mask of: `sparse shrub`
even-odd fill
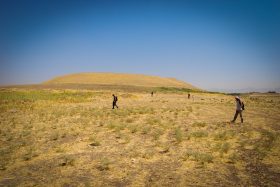
[[[239,157],[238,154],[234,153],[230,154],[228,157],[229,161],[227,162],[234,163],[237,161],[238,161]]]
[[[31,160],[32,156],[32,155],[27,153],[27,155],[26,153],[23,157],[23,160],[26,161]]]
[[[61,138],[65,138],[66,137],[66,133],[64,133],[66,132],[62,133]]]
[[[126,120],[127,123],[132,123],[133,121],[133,119],[131,118],[129,118],[127,119]]]
[[[30,148],[29,150],[28,148],[23,156],[23,160],[27,161],[32,159],[34,157],[38,156],[38,155],[34,150]]]
[[[7,169],[7,167],[5,163],[1,162],[0,165],[0,170],[2,170],[2,171]]]
[[[158,119],[153,117],[152,118],[148,118],[147,120],[147,124],[152,125],[156,125],[161,123],[162,122]]]
[[[230,148],[230,144],[227,142],[226,142],[222,144],[220,151],[223,153],[228,153],[228,152]]]
[[[230,144],[227,142],[219,143],[221,142],[218,143],[215,145],[213,150],[216,151],[218,151],[219,152],[222,157],[224,153],[228,153],[228,152],[230,148]]]
[[[56,131],[54,131],[51,135],[50,139],[53,141],[59,140],[58,139],[59,137],[59,133]]]
[[[222,141],[227,139],[226,131],[221,131],[223,132],[219,132],[214,135],[214,140],[218,141],[216,140],[218,140]]]
[[[62,147],[57,147],[55,150],[56,153],[64,153],[65,151],[66,150]]]
[[[109,159],[105,158],[103,158],[103,160],[102,158],[100,162],[96,167],[97,169],[101,171],[107,170],[111,169],[109,167],[110,163]]]
[[[100,146],[100,142],[98,141],[96,135],[92,135],[89,137],[89,141],[92,142],[88,145],[93,146]]]
[[[125,94],[121,94],[120,97],[125,98],[137,98],[137,96],[132,94],[126,93]]]
[[[153,149],[146,149],[144,153],[142,154],[142,158],[149,159],[155,154]]]
[[[104,126],[104,122],[103,121],[99,121],[98,126],[100,127]]]
[[[108,128],[113,130],[114,128],[114,132],[120,132],[120,131],[125,129],[126,128],[126,124],[124,123],[111,122],[108,124]]]
[[[107,126],[109,129],[114,129],[116,126],[117,125],[113,122],[109,122]]]
[[[119,125],[118,123],[117,129],[122,130],[124,130],[125,129],[127,125],[124,123],[120,123]]]
[[[13,138],[12,134],[5,134],[5,138],[7,138],[4,140],[8,141],[12,141],[13,139]]]
[[[205,163],[212,163],[213,161],[213,156],[211,154],[198,152],[190,150],[191,151],[187,151],[185,154],[185,157],[183,158],[184,160],[189,159],[194,161],[201,162],[204,164]]]
[[[158,140],[163,133],[164,132],[160,129],[155,129],[152,134],[154,140]]]
[[[147,134],[151,131],[151,127],[149,126],[145,126],[143,127],[141,132],[143,133],[141,134]]]
[[[274,145],[277,140],[279,140],[279,133],[277,133],[266,130],[263,129],[261,132],[261,137],[256,143],[254,146],[254,150],[258,153],[261,158],[265,156],[271,149]]]
[[[179,127],[175,129],[175,138],[178,143],[182,142],[183,138],[183,133],[181,129],[181,127],[180,129]]]
[[[21,137],[26,137],[31,134],[30,130],[23,130],[22,135],[21,133]]]
[[[125,135],[124,138],[124,142],[122,143],[126,144],[130,142],[130,137],[127,135]]]
[[[74,166],[74,164],[75,160],[73,156],[69,155],[66,155],[62,157],[59,161],[59,165],[61,166],[65,166],[69,165],[70,166]]]
[[[204,163],[212,163],[213,161],[213,156],[211,154],[205,153],[201,153],[196,156],[196,161],[200,161]]]
[[[183,118],[184,117],[188,117],[190,114],[191,113],[186,111],[182,113]]]
[[[196,132],[192,132],[190,135],[191,137],[198,138],[207,137],[208,135],[209,134],[205,131],[194,131]]]
[[[131,133],[136,133],[138,129],[136,125],[132,125],[128,126],[128,127]]]
[[[114,132],[120,133],[120,132],[126,128],[126,124],[124,123],[120,123],[116,124],[116,126]]]
[[[195,122],[191,125],[193,126],[198,127],[205,127],[207,124],[204,122]]]
[[[229,131],[223,131],[219,132],[214,135],[214,140],[219,141],[224,141],[229,139],[235,136],[235,132],[231,130]]]

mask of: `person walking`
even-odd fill
[[[113,110],[116,106],[118,109],[117,102],[118,100],[117,95],[116,97],[113,93],[112,97],[113,95],[113,108],[112,108]]]
[[[154,92],[152,90],[151,95],[152,98],[154,93]]]
[[[190,93],[188,93],[188,99],[190,99]]]
[[[236,120],[238,116],[239,113],[241,119],[241,123],[243,123],[242,111],[244,110],[244,104],[241,100],[239,96],[237,96],[235,97],[236,105],[236,111],[234,117],[234,119],[230,122],[234,123]]]

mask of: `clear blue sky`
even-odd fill
[[[180,79],[202,88],[211,90],[268,89],[280,88],[280,1],[259,0],[226,0],[144,1],[119,1],[114,0],[78,1],[67,0],[63,1],[0,0],[0,84],[20,84],[39,83],[58,75],[80,72],[113,72],[136,73],[173,77]]]

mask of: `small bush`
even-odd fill
[[[182,141],[183,139],[183,133],[181,129],[180,128],[176,128],[175,131],[175,138],[178,143]]]
[[[138,129],[136,125],[131,125],[127,127],[129,128],[127,129],[129,129],[131,133],[135,133],[139,130]]]
[[[37,157],[39,155],[33,150],[35,149],[30,148],[29,149],[28,148],[22,158],[25,162],[26,161],[30,160],[34,157]]]
[[[155,129],[152,134],[154,140],[158,140],[163,133],[164,132],[160,129]]]
[[[131,118],[127,118],[129,119],[126,119],[127,124],[128,123],[132,123],[134,120]]]
[[[197,138],[207,137],[208,135],[209,134],[205,131],[195,131],[197,132],[193,132],[189,135],[192,137]]]
[[[61,166],[65,166],[69,165],[70,166],[74,166],[74,162],[75,160],[71,155],[67,155],[65,156],[59,161],[59,165]]]
[[[222,144],[220,151],[223,153],[228,153],[228,152],[230,148],[230,144],[227,142],[226,142]]]
[[[103,158],[103,160],[102,158],[99,164],[98,164],[96,168],[101,171],[107,170],[111,169],[109,168],[110,162],[107,158]]]
[[[143,127],[141,132],[143,133],[141,134],[147,134],[151,131],[151,127],[149,126],[145,126]]]
[[[227,140],[227,136],[226,131],[222,131],[224,132],[219,132],[214,135],[214,140],[215,140],[218,141],[216,140],[224,141],[222,140]]]
[[[214,151],[216,151],[220,152],[221,155],[225,154],[223,153],[228,153],[228,152],[230,148],[230,144],[227,142],[223,142],[225,143],[217,143],[214,148]]]
[[[198,127],[205,127],[207,124],[204,122],[195,122],[191,125],[193,126]]]
[[[199,162],[206,163],[212,163],[213,161],[213,156],[211,154],[198,152],[192,151],[187,151],[185,155],[184,159],[188,159]]]
[[[279,133],[266,130],[263,129],[261,132],[261,136],[260,140],[258,140],[254,146],[254,150],[258,153],[261,158],[265,157],[265,155],[269,153],[269,152],[277,141],[279,137]]]
[[[106,126],[110,129],[114,129],[116,126],[116,124],[112,122],[111,122]]]
[[[95,135],[93,135],[89,137],[89,141],[92,142],[88,145],[93,146],[100,146],[100,143],[97,139]]]
[[[151,125],[155,125],[160,124],[161,121],[159,119],[155,118],[148,118],[147,120],[147,124]]]
[[[50,138],[53,142],[54,141],[58,140],[59,137],[59,133],[56,131],[52,133]]]
[[[214,140],[219,141],[224,141],[229,139],[235,136],[235,132],[231,130],[229,131],[225,131],[219,132],[214,135]]]
[[[239,157],[236,153],[231,153],[233,154],[230,154],[228,158],[230,160],[227,162],[234,163],[237,161],[238,161]]]

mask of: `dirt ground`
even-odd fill
[[[280,186],[280,94],[249,94],[241,96],[245,104],[244,123],[240,123],[240,117],[235,123],[231,123],[235,110],[234,96],[222,94],[204,93],[191,93],[191,98],[187,99],[187,93],[162,93],[156,92],[152,98],[149,93],[141,92],[115,92],[108,90],[74,90],[7,88],[0,90],[0,186],[173,186]],[[112,93],[117,94],[119,109],[112,110]]]

